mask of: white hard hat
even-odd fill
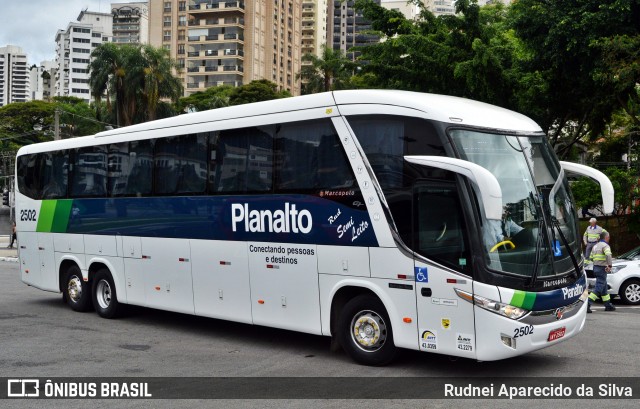
[[[597,222],[597,219],[596,218],[592,218],[588,221],[591,222]]]

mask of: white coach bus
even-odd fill
[[[19,150],[16,165],[16,209],[22,282],[43,290],[61,293],[72,309],[82,312],[94,308],[101,317],[113,318],[128,304],[333,337],[359,363],[378,365],[389,363],[398,347],[481,360],[497,360],[537,350],[578,334],[585,323],[587,286],[582,264],[577,219],[565,172],[585,174],[601,183],[605,208],[612,208],[613,190],[606,176],[585,166],[559,162],[540,128],[532,120],[508,110],[460,98],[407,92],[358,90],[327,93],[224,108],[145,123],[89,136],[26,146]]]

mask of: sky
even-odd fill
[[[26,52],[29,64],[40,64],[41,60],[55,60],[55,36],[58,29],[66,29],[69,22],[75,21],[82,10],[87,8],[91,11],[111,12],[111,3],[127,2],[124,0],[0,0],[0,47],[11,45],[19,46]]]

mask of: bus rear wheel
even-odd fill
[[[74,311],[85,312],[91,308],[91,290],[89,284],[83,280],[83,277],[80,268],[76,265],[72,265],[67,270],[65,277],[63,289],[63,298]]]
[[[103,268],[97,271],[93,279],[92,292],[93,304],[96,311],[101,317],[109,319],[118,317],[124,307],[118,302],[116,288],[112,277],[109,271]]]
[[[340,315],[338,326],[338,339],[343,349],[357,362],[364,365],[379,366],[385,365],[392,361],[396,353],[389,317],[383,304],[378,298],[370,295],[360,295],[347,302]]]

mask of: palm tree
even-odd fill
[[[343,89],[347,87],[351,76],[356,65],[351,61],[339,50],[335,50],[328,46],[324,46],[320,57],[313,54],[306,54],[301,58],[305,62],[311,62],[307,65],[303,65],[300,73],[297,77],[303,79],[303,85],[304,93],[308,94],[339,89]]]
[[[126,126],[135,123],[155,119],[159,100],[163,98],[170,98],[175,101],[182,95],[181,81],[173,75],[173,69],[177,70],[177,66],[170,58],[167,51],[150,46],[118,45],[111,43],[105,43],[95,49],[92,54],[92,60],[89,66],[90,72],[90,87],[98,108],[103,94],[107,99],[107,110],[112,111],[111,100],[115,101],[116,122],[118,126]]]
[[[111,98],[113,95],[116,105],[116,122],[118,126],[128,123],[125,119],[124,80],[126,70],[124,58],[125,54],[131,46],[125,45],[121,47],[111,43],[104,43],[91,52],[91,63],[89,63],[89,87],[96,103],[96,113],[99,117],[99,109],[102,96],[106,94],[107,100],[107,110],[112,111]]]
[[[181,80],[173,75],[173,71],[179,71],[179,67],[170,58],[168,50],[145,45],[142,49],[145,65],[144,70],[144,81],[143,98],[146,102],[147,116],[147,120],[154,120],[156,116],[158,101],[162,98],[169,98],[175,103],[179,99],[183,92]]]

